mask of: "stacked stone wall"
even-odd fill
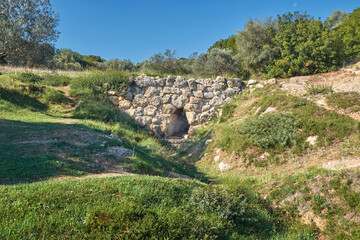
[[[221,115],[221,106],[225,103],[230,103],[233,95],[239,94],[245,86],[244,82],[237,78],[231,79],[227,79],[223,77],[217,77],[215,80],[211,79],[186,79],[180,76],[176,77],[170,76],[166,78],[157,78],[146,76],[138,76],[131,81],[127,94],[124,97],[110,96],[110,100],[115,104],[123,111],[135,119],[137,122],[161,136],[168,136],[173,135],[175,130],[174,126],[181,117],[179,114],[185,115],[187,121],[190,126],[188,131],[191,132],[199,126],[210,121],[213,117],[217,117]]]

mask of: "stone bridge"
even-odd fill
[[[119,98],[113,95],[108,98],[120,109],[132,117],[139,123],[162,137],[181,137],[197,128],[202,124],[207,123],[213,118],[221,115],[221,106],[225,103],[230,103],[232,100],[231,96],[238,94],[242,91],[245,86],[244,82],[238,78],[228,79],[219,76],[215,80],[211,79],[202,79],[198,80],[192,79],[186,79],[180,76],[176,77],[170,76],[166,78],[152,77],[142,75],[133,79],[130,84],[126,96]]]

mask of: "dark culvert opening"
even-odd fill
[[[188,133],[190,126],[185,113],[183,109],[178,109],[172,114],[171,114],[169,123],[167,129],[166,133],[166,137],[184,137],[184,135]]]

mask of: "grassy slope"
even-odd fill
[[[43,180],[65,176],[78,176],[112,171],[104,163],[121,166],[134,172],[164,175],[168,170],[195,176],[195,169],[181,161],[175,161],[179,156],[160,141],[111,109],[101,98],[90,98],[86,89],[72,89],[80,104],[76,107],[53,90],[66,91],[56,83],[47,81],[45,92],[41,93],[38,88],[46,82],[35,84],[35,90],[29,93],[26,87],[32,84],[15,80],[8,75],[2,75],[0,79],[0,134],[1,138],[0,177],[1,184],[14,184],[0,186],[0,238],[11,239],[19,238],[34,239],[77,239],[81,238],[116,239],[239,239],[314,239],[317,233],[311,228],[286,223],[280,215],[273,213],[268,205],[251,190],[240,186],[230,189],[226,187],[207,185],[196,181],[171,179],[138,175],[112,178],[48,181]],[[135,151],[135,156],[127,160],[114,158],[104,155],[105,147],[114,145],[123,145]],[[108,140],[105,146],[101,146],[106,135],[114,133],[121,137],[124,143]],[[26,182],[41,181],[35,184]],[[86,97],[81,97],[84,91]],[[63,103],[55,104],[58,100]]]
[[[359,239],[360,211],[360,172],[356,170],[344,170],[340,167],[338,171],[323,170],[322,166],[329,161],[345,159],[357,161],[360,149],[359,122],[347,116],[319,107],[303,98],[295,97],[278,90],[276,86],[261,88],[251,93],[248,91],[238,98],[232,106],[227,106],[223,111],[228,118],[219,119],[197,134],[211,134],[212,142],[206,149],[202,160],[196,164],[204,172],[208,172],[208,177],[231,188],[241,185],[257,191],[271,205],[274,210],[281,209],[282,213],[288,217],[290,222],[298,221],[317,228],[321,235],[331,239]],[[269,107],[277,108],[275,112],[267,114],[284,114],[295,119],[298,129],[293,133],[288,129],[280,129],[280,133],[270,128],[276,123],[268,121],[267,116],[259,117]],[[260,122],[252,132],[252,136],[247,136],[244,132],[249,122]],[[326,96],[329,101],[341,108],[341,99],[338,94]],[[282,145],[274,140],[279,134],[284,140],[284,134],[292,140],[286,144]],[[228,171],[220,172],[218,164],[222,161],[232,166]],[[312,146],[306,140],[308,136],[318,136],[316,145]],[[359,106],[354,100],[351,105],[354,109]],[[264,145],[263,143],[272,143],[275,141],[274,145]],[[349,94],[343,94],[345,100]],[[221,159],[216,162],[216,155]]]
[[[15,80],[10,75],[1,75],[0,80],[0,151],[2,152],[0,164],[0,183],[28,182],[63,176],[80,176],[86,174],[117,172],[124,168],[131,172],[158,175],[166,175],[169,170],[195,177],[196,169],[187,164],[178,162],[173,155],[173,151],[158,139],[134,124],[127,118],[112,109],[111,121],[105,121],[99,112],[99,119],[89,119],[83,116],[79,119],[74,111],[76,106],[70,105],[71,101],[60,92],[64,88],[45,85],[46,89],[41,92],[38,87],[43,87],[43,83],[32,84]],[[126,147],[134,151],[135,156],[129,159],[118,159],[106,154],[106,147],[117,145]],[[111,133],[116,134],[123,140],[123,144],[105,138]],[[103,102],[104,107],[111,108],[109,103]],[[60,97],[51,95],[56,90]],[[29,93],[28,86],[33,86],[33,90]],[[92,110],[83,109],[82,113]],[[64,103],[63,98],[68,99]],[[106,141],[105,146],[101,145]],[[52,103],[55,99],[56,103]]]
[[[336,173],[315,169],[296,169],[285,174],[276,172],[281,168],[288,170],[286,160],[304,156],[321,148],[332,146],[350,135],[356,134],[356,125],[350,128],[351,120],[321,112],[320,122],[311,122],[320,133],[322,125],[335,116],[335,120],[327,125],[335,131],[320,136],[319,145],[314,149],[303,143],[305,134],[297,138],[294,144],[277,149],[265,149],[251,145],[251,141],[237,135],[235,130],[245,117],[265,110],[270,105],[285,109],[299,106],[298,116],[302,115],[301,108],[319,113],[312,105],[290,98],[286,105],[280,95],[261,99],[262,92],[241,96],[235,107],[229,106],[221,121],[198,133],[198,141],[180,151],[179,155],[170,150],[157,139],[134,125],[127,119],[113,111],[101,98],[86,98],[90,91],[75,88],[73,95],[81,101],[74,112],[74,106],[61,104],[49,104],[46,93],[27,93],[18,86],[23,84],[6,75],[0,77],[2,87],[0,94],[0,134],[1,138],[0,181],[6,183],[31,182],[59,176],[78,176],[91,173],[100,173],[112,170],[99,163],[98,153],[102,154],[106,149],[100,145],[104,140],[104,136],[114,132],[124,140],[124,146],[135,150],[136,156],[128,160],[112,159],[105,155],[100,161],[127,168],[134,172],[162,175],[169,170],[194,176],[196,169],[176,160],[179,156],[193,163],[202,156],[205,142],[209,135],[213,134],[213,142],[207,149],[205,158],[197,165],[222,185],[214,186],[197,182],[146,176],[126,176],[114,178],[53,181],[44,181],[37,183],[0,186],[0,216],[0,238],[49,239],[53,238],[74,239],[84,238],[119,239],[262,239],[314,239],[323,234],[341,239],[358,236],[352,219],[342,225],[337,224],[338,219],[343,220],[346,214],[358,212],[357,172]],[[217,165],[213,164],[213,153],[215,148],[221,148],[222,159],[236,162],[242,154],[232,154],[245,150],[245,161],[219,177]],[[301,210],[310,207],[316,216],[320,215],[321,219],[307,226],[301,225],[301,215],[297,206],[302,206]],[[329,217],[327,229],[318,229],[320,220]],[[258,157],[267,151],[272,157],[263,161]],[[231,139],[217,138],[222,131]],[[117,142],[109,141],[106,146],[121,145]],[[35,140],[46,140],[39,144],[29,143]],[[339,207],[335,208],[337,201],[346,201]],[[66,132],[67,137],[60,136],[58,132]],[[64,89],[47,85],[48,89]],[[351,144],[349,152],[355,153]],[[320,182],[321,188],[313,187]],[[236,145],[243,142],[241,149]],[[87,144],[79,145],[79,140]],[[342,126],[346,127],[345,131],[340,130]],[[305,121],[310,115],[304,115]]]

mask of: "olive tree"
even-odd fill
[[[59,20],[58,13],[53,10],[50,0],[2,0],[0,3],[0,61],[10,63],[18,64],[25,63],[25,59],[28,59],[34,55],[38,56],[38,53],[33,51],[39,51],[40,47],[34,47],[34,45],[41,45],[46,44],[51,45],[58,37],[59,33],[56,29]]]
[[[217,48],[212,48],[207,52],[200,55],[196,61],[194,65],[194,72],[198,75],[206,76],[231,74],[234,70],[235,60],[233,59],[232,52],[228,50]]]

